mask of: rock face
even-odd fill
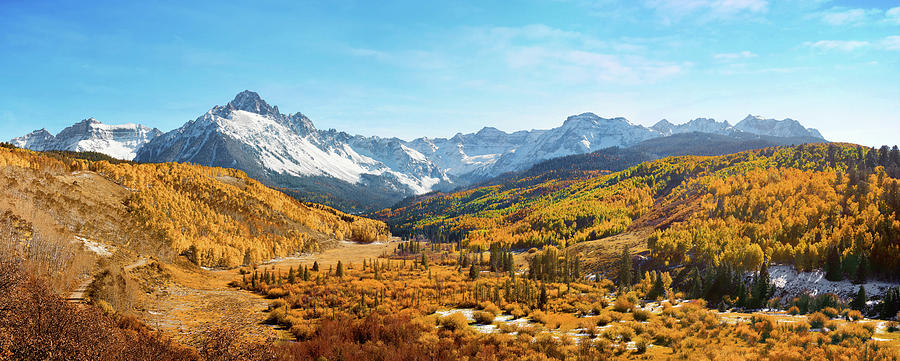
[[[491,127],[469,134],[457,134],[450,138],[420,138],[409,141],[394,138],[366,137],[333,130],[317,130],[310,119],[301,113],[284,114],[251,91],[243,91],[227,104],[215,107],[179,128],[161,135],[158,130],[131,124],[112,126],[88,119],[67,128],[55,136],[42,129],[11,141],[17,146],[39,150],[57,149],[100,152],[122,159],[132,159],[139,162],[190,162],[205,165],[240,169],[268,185],[280,188],[301,199],[325,203],[349,212],[362,212],[390,206],[403,198],[436,190],[448,190],[492,178],[507,172],[524,170],[541,161],[564,156],[588,153],[611,147],[629,147],[654,139],[663,139],[653,147],[677,147],[684,137],[665,142],[664,137],[699,133],[739,139],[747,144],[749,138],[770,137],[796,138],[802,141],[823,139],[817,130],[805,128],[793,119],[777,120],[749,116],[736,125],[700,117],[678,126],[664,119],[650,128],[630,123],[626,118],[605,118],[589,113],[570,116],[558,128],[508,133]],[[765,144],[778,143],[767,140]]]
[[[782,120],[770,119],[764,119],[757,116],[749,115],[735,126],[734,129],[753,134],[780,137],[812,137],[824,140],[824,138],[817,129],[803,127],[798,121],[788,118]]]
[[[255,92],[243,91],[225,106],[216,106],[196,119],[155,139],[140,150],[134,160],[141,162],[190,162],[205,165],[240,169],[271,186],[284,188],[303,198],[332,204],[350,211],[361,211],[388,205],[406,196],[424,193],[443,186],[449,187],[451,181],[443,171],[419,152],[407,146],[400,139],[355,136],[332,130],[319,132],[307,117],[300,113],[284,114],[264,101]]]
[[[100,122],[93,118],[88,118],[62,130],[56,137],[44,129],[37,130],[24,136],[12,139],[10,143],[19,147],[40,151],[51,150],[86,151],[102,153],[118,159],[132,160],[140,148],[153,139],[162,134],[158,129],[152,128],[137,124],[109,125]]]

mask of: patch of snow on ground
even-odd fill
[[[859,286],[848,280],[834,282],[824,278],[825,273],[820,270],[809,272],[797,272],[792,266],[780,265],[769,266],[771,279],[776,289],[775,296],[783,296],[793,297],[807,292],[813,295],[825,293],[833,293],[844,299],[849,299],[857,294]],[[888,288],[900,286],[900,284],[876,281],[870,281],[863,285],[868,297],[880,297],[884,295]]]
[[[98,242],[89,240],[83,237],[75,236],[75,239],[83,244],[84,248],[102,257],[110,257],[115,250],[115,247],[102,244]]]

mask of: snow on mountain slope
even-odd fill
[[[667,120],[663,119],[650,128],[656,130],[664,136],[676,134],[690,133],[695,132],[728,135],[736,131],[727,121],[719,122],[714,119],[708,118],[696,118],[686,123],[677,125],[671,123]]]
[[[825,140],[818,130],[811,128],[806,128],[797,121],[793,119],[787,118],[782,120],[770,119],[764,119],[758,116],[749,115],[744,119],[733,127],[741,131],[754,134],[781,137],[811,137]]]
[[[103,153],[118,159],[133,160],[138,149],[162,133],[157,129],[135,124],[109,125],[100,122],[93,118],[88,118],[62,130],[58,135],[54,136],[44,129],[38,130],[24,136],[12,139],[9,143],[21,147],[39,151],[50,150],[89,151]]]
[[[307,177],[324,177],[314,180],[333,179],[353,185],[366,186],[371,183],[376,184],[399,197],[429,192],[437,185],[451,182],[446,174],[419,152],[406,146],[400,139],[353,136],[339,131],[317,131],[310,120],[300,113],[286,115],[266,103],[255,93],[245,90],[224,106],[216,106],[200,117],[150,143],[138,153],[136,160],[144,162],[192,162],[206,165],[238,168],[274,186],[302,188]]]
[[[543,160],[569,155],[587,153],[614,146],[627,147],[646,140],[678,134],[695,133],[707,133],[732,137],[765,136],[796,138],[823,138],[814,128],[808,130],[792,120],[779,121],[767,120],[743,122],[744,128],[740,129],[726,121],[719,122],[709,118],[697,118],[685,123],[676,125],[664,119],[650,128],[633,124],[624,118],[602,118],[590,112],[568,117],[560,127],[547,130],[518,131],[514,133],[507,133],[489,126],[474,134],[458,134],[451,138],[418,138],[406,144],[420,152],[450,175],[455,176],[460,183],[471,182],[500,175],[505,172],[525,169]]]
[[[303,113],[284,114],[251,91],[243,91],[225,105],[215,107],[179,128],[162,135],[158,130],[132,124],[106,125],[91,118],[67,128],[55,136],[42,129],[12,140],[14,145],[37,150],[56,149],[99,152],[123,159],[133,159],[140,162],[186,162],[239,169],[269,185],[286,189],[301,197],[312,197],[341,208],[341,197],[353,197],[353,209],[388,206],[404,197],[463,186],[512,171],[523,170],[541,161],[564,156],[587,153],[611,147],[628,147],[652,139],[687,133],[702,133],[743,139],[766,137],[785,137],[802,139],[822,139],[817,130],[805,128],[793,119],[775,120],[749,116],[735,126],[707,118],[699,118],[677,125],[663,119],[651,128],[633,124],[624,118],[604,118],[590,112],[568,117],[559,127],[543,130],[518,131],[509,133],[490,127],[468,134],[459,133],[450,138],[420,138],[410,141],[394,138],[366,137],[333,130],[319,131]],[[381,204],[369,204],[372,197],[379,199]]]

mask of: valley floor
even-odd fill
[[[150,267],[141,268],[146,264],[133,268],[133,275],[142,280],[144,290],[148,292],[140,317],[150,326],[161,331],[179,341],[188,344],[196,342],[198,337],[211,328],[224,326],[238,329],[250,340],[257,341],[287,339],[292,337],[285,331],[263,323],[267,316],[267,309],[271,301],[255,293],[241,290],[229,286],[229,282],[241,277],[238,270],[204,270],[187,265],[165,266],[164,276],[146,274],[142,277],[145,272],[156,272]],[[319,253],[273,260],[259,266],[268,268],[273,267],[287,274],[289,267],[310,266],[317,261],[321,267],[335,266],[338,261],[361,265],[364,259],[372,260],[386,253],[391,253],[397,246],[398,242],[379,242],[368,244],[360,244],[349,242],[338,242],[336,246]]]

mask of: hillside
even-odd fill
[[[377,213],[376,217],[387,221],[394,233],[402,236],[423,235],[430,238],[486,248],[493,243],[519,248],[549,244],[562,246],[617,235],[630,230],[659,230],[650,236],[649,248],[656,259],[675,264],[694,262],[707,265],[725,265],[742,270],[755,270],[766,256],[775,261],[795,264],[802,269],[825,266],[827,252],[835,252],[844,266],[843,273],[849,275],[856,270],[856,260],[866,257],[873,270],[890,276],[900,265],[896,250],[900,247],[900,198],[897,179],[900,175],[900,151],[895,148],[870,149],[849,144],[816,144],[762,149],[721,156],[694,156],[672,157],[644,163],[616,173],[588,172],[573,178],[547,176],[557,172],[570,172],[569,166],[524,174],[504,182],[448,194],[439,194]]]
[[[22,149],[0,148],[0,210],[28,230],[35,223],[48,223],[45,228],[69,238],[76,236],[107,246],[170,260],[177,255],[183,255],[197,265],[211,267],[232,267],[309,250],[319,250],[323,242],[347,239],[369,242],[386,237],[388,233],[383,223],[345,214],[325,206],[301,203],[248,177],[240,171],[187,164],[140,164],[87,160],[75,153],[44,154]],[[30,230],[19,235],[27,241],[34,236]]]

